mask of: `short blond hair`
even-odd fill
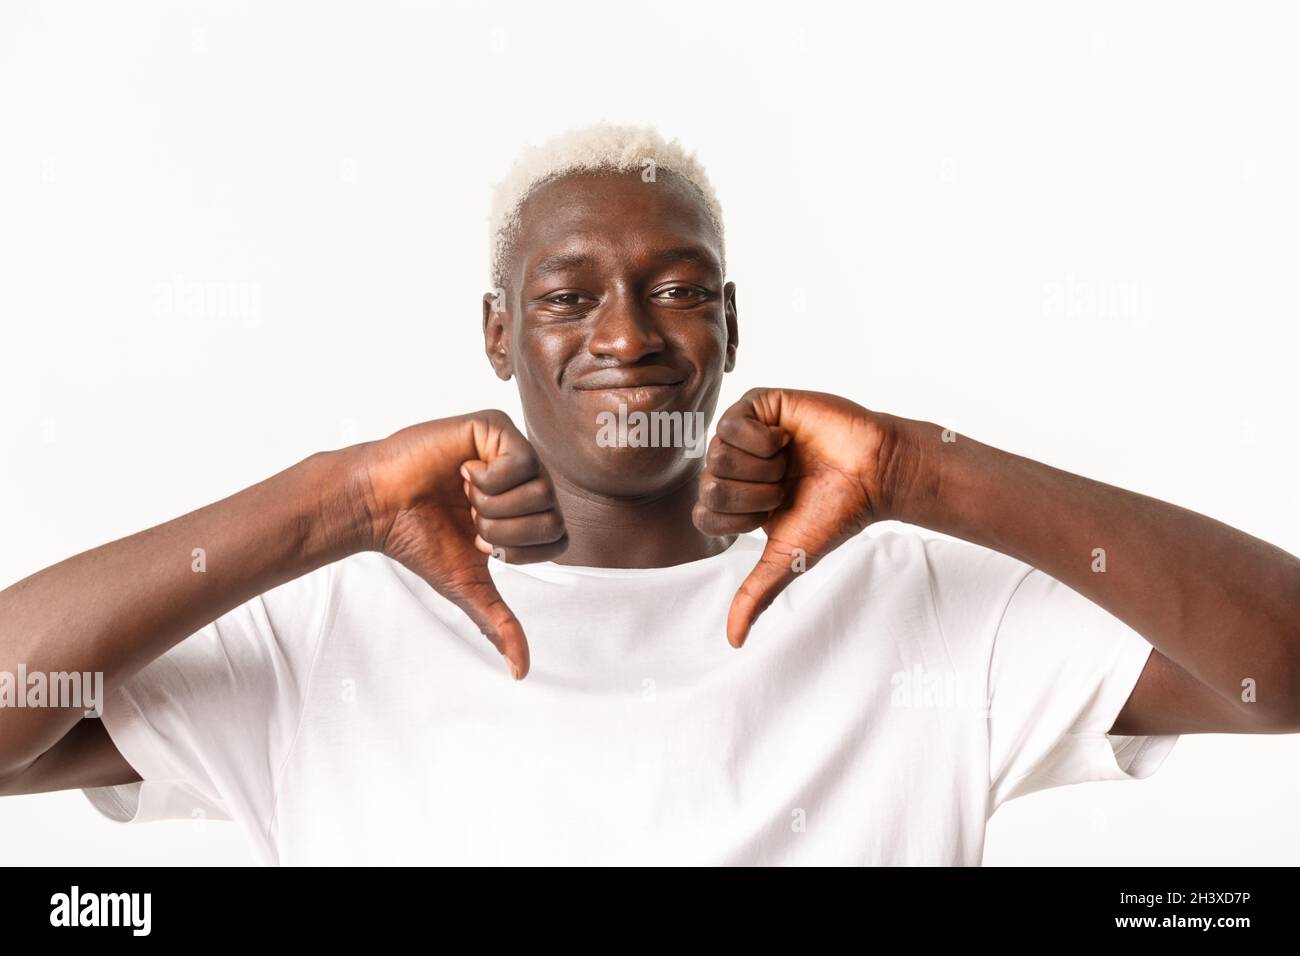
[[[687,152],[676,139],[667,142],[654,128],[598,123],[590,126],[561,133],[538,146],[528,146],[522,151],[507,177],[494,187],[489,218],[491,281],[495,288],[504,288],[506,270],[520,226],[520,211],[527,198],[541,185],[572,173],[601,171],[622,172],[667,169],[680,176],[696,189],[717,232],[723,269],[725,273],[725,244],[720,203],[704,169],[693,153]]]

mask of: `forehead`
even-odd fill
[[[516,269],[526,277],[537,261],[565,253],[579,254],[595,259],[634,258],[652,254],[658,249],[698,246],[710,251],[714,259],[720,259],[717,236],[702,198],[690,183],[669,170],[659,169],[653,182],[644,182],[639,171],[620,173],[579,173],[565,176],[539,186],[521,206],[515,249]]]

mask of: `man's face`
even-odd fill
[[[718,236],[694,187],[669,171],[658,170],[654,182],[644,182],[639,173],[569,175],[541,186],[525,202],[501,311],[493,294],[484,297],[485,348],[499,376],[517,378],[528,434],[551,473],[582,489],[610,497],[637,498],[667,493],[695,475],[702,460],[676,447],[609,446],[609,412],[634,424],[638,413],[668,412],[684,422],[708,423],[714,411],[723,374],[733,366],[737,339],[734,284],[723,285]]]

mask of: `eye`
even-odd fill
[[[540,297],[537,301],[542,307],[561,312],[571,312],[585,307],[592,301],[591,297],[580,291],[559,291]]]
[[[535,296],[529,299],[526,310],[538,322],[568,322],[581,320],[594,307],[598,300],[586,292],[579,290],[557,290],[549,292],[542,290]]]
[[[663,287],[656,291],[655,297],[679,304],[690,305],[695,305],[710,298],[712,293],[695,286],[678,284]]]

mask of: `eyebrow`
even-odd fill
[[[579,253],[563,253],[549,256],[542,259],[531,269],[532,275],[541,276],[583,267],[593,263],[592,257]]]
[[[671,262],[693,262],[716,270],[720,267],[715,257],[705,249],[695,246],[682,246],[663,251],[657,254],[656,258],[662,261]]]
[[[569,270],[583,268],[594,264],[594,259],[586,254],[578,253],[559,253],[544,258],[538,261],[530,271],[533,276],[539,277]],[[715,270],[719,268],[716,258],[706,250],[697,246],[678,246],[658,252],[654,257],[658,262],[693,262]]]

